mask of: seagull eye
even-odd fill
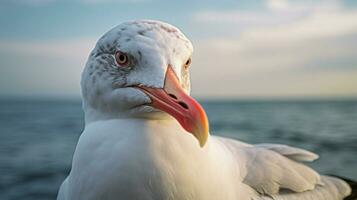
[[[184,67],[186,69],[190,66],[191,62],[191,58],[190,58],[185,62]]]
[[[124,53],[120,51],[117,51],[115,54],[115,59],[117,64],[121,67],[127,67],[129,64],[129,60],[128,56]]]

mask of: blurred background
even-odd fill
[[[0,199],[34,199],[38,200],[55,199],[59,186],[69,172],[74,148],[84,126],[79,84],[81,71],[89,53],[99,37],[111,28],[124,21],[136,19],[155,19],[165,21],[179,27],[193,43],[195,50],[191,72],[193,86],[192,93],[203,105],[210,119],[212,134],[227,136],[251,143],[282,143],[304,148],[320,154],[320,159],[310,164],[320,172],[357,179],[357,0],[256,0],[208,1],[116,0],[0,0]]]

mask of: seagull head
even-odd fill
[[[81,83],[86,123],[104,119],[119,118],[125,118],[172,119],[177,120],[184,129],[195,136],[199,142],[200,146],[204,145],[208,137],[208,120],[204,110],[198,102],[190,96],[190,83],[189,72],[193,48],[191,43],[179,29],[166,23],[150,20],[142,20],[123,23],[109,31],[100,38],[89,57],[82,75]]]

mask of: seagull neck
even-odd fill
[[[190,149],[200,149],[199,145],[194,137],[183,129],[177,121],[173,119],[160,119],[129,118],[113,119],[95,121],[87,124],[85,126],[84,132],[81,137],[87,138],[91,138],[92,141],[116,143],[108,146],[123,145],[133,145],[138,146],[144,151],[137,154],[139,154],[148,151],[164,151],[173,147],[181,149],[179,152],[190,152]]]
[[[117,120],[144,120],[148,121],[159,120],[166,120],[175,121],[175,119],[169,115],[163,112],[156,112],[141,114],[136,114],[121,112],[112,112],[114,113],[106,112],[102,112],[95,109],[91,109],[86,108],[85,110],[84,108],[85,118],[85,124],[88,124],[93,123],[98,121]]]
[[[146,142],[156,140],[173,140],[178,136],[185,136],[190,134],[183,134],[180,132],[187,133],[179,124],[176,120],[172,119],[159,119],[137,118],[117,118],[115,119],[100,120],[87,123],[85,125],[85,132],[88,133],[88,132],[93,133],[103,139],[115,140],[125,138],[131,140],[134,145],[135,141],[145,139]],[[168,137],[168,135],[174,135],[174,137]],[[196,140],[191,140],[194,142]]]

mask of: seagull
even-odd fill
[[[81,85],[85,118],[85,127],[74,152],[71,171],[60,187],[57,200],[225,200],[293,200],[297,199],[332,200],[342,200],[351,194],[351,188],[347,182],[340,178],[321,175],[303,163],[318,159],[317,155],[309,151],[280,144],[262,144],[254,145],[223,137],[209,135],[208,119],[203,108],[190,94],[190,68],[193,45],[178,28],[163,22],[152,20],[138,20],[123,23],[115,27],[101,37],[90,54],[81,78]]]

